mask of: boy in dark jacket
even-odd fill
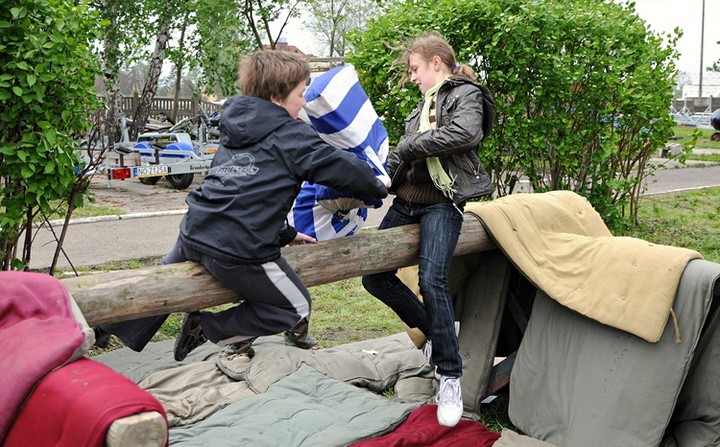
[[[387,196],[387,185],[375,176],[371,167],[352,153],[336,149],[323,141],[312,127],[296,118],[305,104],[304,91],[310,76],[309,64],[302,56],[282,51],[258,51],[240,62],[239,81],[244,94],[229,98],[225,103],[220,124],[221,144],[200,187],[189,194],[186,201],[190,208],[180,224],[180,233],[175,246],[160,264],[171,264],[190,260],[200,262],[219,281],[238,292],[241,303],[221,312],[196,311],[187,314],[175,345],[174,358],[180,362],[194,349],[208,340],[240,353],[253,354],[251,345],[256,337],[284,332],[288,342],[305,349],[312,347],[313,341],[308,335],[308,319],[311,309],[311,295],[296,273],[281,255],[281,247],[290,243],[315,242],[310,237],[298,232],[287,224],[286,217],[304,180],[367,196],[382,198]],[[162,315],[104,327],[136,350],[142,350],[168,315]]]

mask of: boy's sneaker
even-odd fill
[[[314,338],[308,335],[300,337],[293,331],[286,331],[284,334],[285,340],[285,344],[289,346],[293,346],[297,347],[301,349],[310,349],[316,345],[316,342]]]
[[[441,376],[438,393],[436,397],[437,405],[437,418],[440,425],[451,427],[455,426],[461,418],[463,413],[463,403],[459,378]]]
[[[234,356],[245,356],[251,359],[254,357],[255,353],[252,343],[256,340],[257,337],[239,342],[228,344],[224,349],[225,352]]]
[[[106,331],[100,327],[95,327],[93,328],[95,339],[94,346],[101,349],[105,349],[109,347],[111,335],[111,333]]]
[[[306,317],[299,322],[290,330],[284,332],[284,336],[286,345],[293,346],[303,349],[310,349],[315,346],[316,342],[314,338],[308,335],[309,329],[309,323]]]
[[[190,352],[205,343],[207,339],[204,335],[202,328],[200,324],[201,320],[201,315],[199,311],[195,311],[186,314],[184,318],[180,333],[176,339],[174,347],[174,357],[176,361],[181,361],[185,359]]]

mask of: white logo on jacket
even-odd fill
[[[231,176],[238,177],[242,177],[250,175],[255,175],[259,169],[255,165],[255,160],[253,156],[247,153],[234,154],[229,161],[219,166],[209,168],[208,175],[220,177],[227,177]]]

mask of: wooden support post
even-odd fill
[[[455,258],[453,262],[464,260],[463,272],[465,277],[460,290],[454,295],[455,307],[455,318],[460,321],[459,345],[463,363],[462,387],[464,406],[478,414],[485,395],[485,391],[492,376],[493,366],[506,299],[510,275],[510,262],[500,250],[494,250],[480,255],[473,255],[462,258]]]
[[[517,354],[517,352],[513,352],[496,365],[493,366],[487,386],[482,397],[483,399],[497,392],[509,384],[511,376],[511,372],[514,365]]]
[[[90,325],[94,326],[146,316],[199,309],[241,300],[236,292],[220,284],[198,263],[186,262],[176,264],[74,277],[63,280]],[[418,264],[419,225],[410,225],[386,230],[363,232],[357,235],[323,242],[313,245],[287,247],[283,249],[283,255],[308,287],[373,273]],[[460,238],[455,251],[456,256],[490,250],[496,247],[485,231],[481,223],[474,215],[466,214]]]

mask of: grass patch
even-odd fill
[[[311,330],[320,345],[327,348],[342,344],[395,334],[404,330],[402,323],[396,315],[386,306],[367,292],[362,286],[360,278],[352,278],[330,284],[322,285],[309,288],[310,292],[313,297],[313,306],[311,324]]]
[[[478,416],[482,424],[492,431],[501,432],[505,428],[521,433],[523,432],[513,425],[508,416],[509,394],[509,389],[506,387],[498,392],[495,399],[491,402],[487,404],[482,404],[480,412]]]
[[[720,262],[720,188],[707,188],[701,190],[655,195],[641,199],[639,211],[640,226],[627,235],[660,244],[682,247],[695,250],[702,254],[707,261]]]
[[[126,214],[122,209],[114,207],[101,205],[96,205],[87,203],[80,207],[73,209],[72,219],[95,217],[118,215],[122,215]],[[49,220],[59,220],[65,218],[65,208],[58,208],[49,218]]]
[[[686,157],[687,160],[700,161],[711,163],[720,163],[720,154],[691,154]]]
[[[99,205],[87,204],[79,208],[76,208],[73,212],[73,218],[78,218],[93,217],[113,215],[122,215],[126,213],[122,209],[114,207]]]
[[[691,140],[696,131],[698,134],[698,138],[695,148],[720,149],[720,141],[712,141],[711,136],[717,131],[713,129],[702,129],[690,126],[676,126],[674,129],[675,140],[670,142],[681,143],[681,144],[685,141]]]

